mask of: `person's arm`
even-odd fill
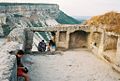
[[[23,67],[16,67],[19,69],[26,69]]]
[[[22,61],[24,64],[29,64],[30,65],[34,63],[35,62],[30,61],[32,60],[30,56],[28,55],[24,57]]]
[[[28,61],[24,63],[26,64],[30,64],[30,65],[35,63],[30,61],[28,62]]]

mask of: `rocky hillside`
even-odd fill
[[[59,13],[57,18],[56,19],[57,22],[63,24],[77,24],[81,23],[81,22],[65,14],[64,12],[60,11],[60,13]]]
[[[67,15],[63,12],[60,9],[59,11],[59,6],[56,4],[42,4],[26,3],[0,3],[0,25],[1,23],[0,28],[0,36],[7,36],[13,29],[18,28],[34,27],[51,26],[59,24],[78,24],[79,22],[71,17]],[[41,32],[40,34],[46,39],[48,38],[45,38],[47,34]]]
[[[114,12],[113,11],[111,12],[106,13],[103,15],[95,16],[93,17],[89,20],[85,22],[85,24],[92,25],[97,27],[101,25],[105,25],[106,27],[105,28],[107,31],[120,32],[120,13]]]

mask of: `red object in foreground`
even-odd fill
[[[23,68],[18,68],[17,71],[17,76],[23,76],[24,73]]]

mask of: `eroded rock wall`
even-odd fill
[[[101,37],[101,33],[97,32],[94,32],[92,37],[92,41],[94,44],[94,46],[99,47],[100,43],[101,39],[100,41]]]
[[[0,81],[17,81],[17,74],[16,76],[17,70],[16,63],[16,59],[15,52],[12,56],[9,52],[11,51],[15,51],[19,49],[19,43],[17,42],[12,42],[14,41],[9,42],[7,41],[3,43],[1,47],[0,45],[1,52],[0,50]]]
[[[88,42],[87,37],[88,37],[88,33],[84,31],[75,31],[75,32],[70,34],[70,40],[69,44],[70,48],[83,48],[88,46]]]
[[[104,41],[104,50],[113,50],[117,49],[117,43],[118,37],[116,36],[111,35],[111,36],[106,35]]]

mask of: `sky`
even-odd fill
[[[110,11],[113,11],[120,12],[120,0],[0,0],[0,2],[11,2],[26,3],[51,3],[58,4],[60,8],[60,10],[61,10],[67,14],[71,16],[91,16],[100,15]]]

